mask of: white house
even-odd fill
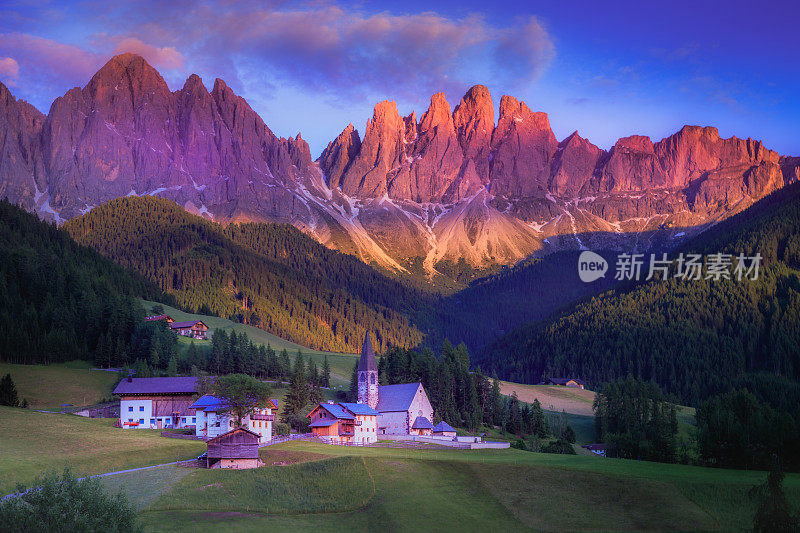
[[[225,412],[225,407],[222,400],[212,395],[203,395],[189,407],[195,410],[195,435],[207,439],[211,439],[229,432],[235,425],[235,416]],[[259,435],[259,444],[264,444],[272,439],[272,430],[275,414],[278,408],[276,400],[270,400],[265,408],[256,409],[253,414],[245,416],[242,426],[250,431]]]
[[[194,427],[196,419],[195,411],[191,406],[193,399],[196,395],[196,377],[135,378],[129,377],[120,382],[112,393],[121,397],[120,405],[119,424],[123,429],[140,428],[153,429]]]

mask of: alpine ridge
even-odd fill
[[[453,110],[442,92],[432,95],[428,109],[418,118],[414,112],[403,118],[392,100],[378,103],[361,136],[351,123],[327,147],[315,162],[302,135],[279,139],[241,97],[218,78],[209,92],[197,74],[189,77],[181,89],[171,92],[160,74],[141,57],[130,53],[114,57],[82,88],[73,88],[53,103],[46,117],[0,85],[0,195],[59,224],[114,198],[129,195],[155,195],[171,199],[191,212],[219,222],[268,221],[291,223],[324,244],[390,270],[437,276],[444,262],[481,269],[563,249],[612,248],[642,251],[669,248],[800,177],[800,159],[782,156],[751,139],[721,138],[714,127],[687,126],[659,142],[638,135],[622,138],[607,152],[575,133],[558,142],[546,114],[509,95],[502,96],[496,123],[491,93],[480,84],[470,88]]]

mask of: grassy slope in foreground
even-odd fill
[[[53,469],[60,470],[68,465],[77,475],[101,473],[156,464],[195,457],[205,449],[202,442],[161,438],[157,430],[125,430],[112,427],[113,419],[89,419],[72,415],[48,414],[21,409],[0,407],[0,494],[12,493],[17,483],[28,483],[44,471]]]
[[[321,371],[323,359],[327,353],[331,369],[332,385],[349,385],[351,373],[356,360],[357,355],[314,350],[281,338],[253,326],[233,322],[227,319],[205,315],[187,313],[166,305],[150,301],[142,300],[143,305],[149,314],[153,306],[161,305],[165,313],[177,321],[201,320],[208,325],[211,330],[223,330],[229,333],[234,330],[238,334],[245,333],[254,344],[269,345],[278,352],[285,348],[293,361],[299,349],[306,357],[311,357]],[[181,351],[188,349],[189,343],[187,339],[179,337]],[[211,341],[194,341],[198,348],[209,347]]]
[[[90,370],[90,363],[82,361],[48,365],[27,365],[0,363],[0,376],[10,373],[17,389],[20,400],[27,399],[31,408],[54,410],[66,403],[76,406],[90,405],[110,396],[113,385],[117,378],[117,373],[94,370]]]
[[[401,530],[527,530],[734,530],[749,526],[754,508],[746,493],[753,485],[763,482],[764,473],[723,470],[591,457],[538,454],[514,450],[492,451],[415,450],[376,448],[353,448],[294,442],[276,446],[275,451],[324,453],[352,459],[344,469],[334,462],[326,469],[332,480],[311,480],[326,461],[282,467],[268,467],[257,473],[202,471],[185,477],[143,511],[142,516],[148,530],[212,531],[221,526],[239,531],[317,529],[328,531]],[[325,512],[313,501],[300,497],[292,502],[252,499],[252,494],[262,488],[278,494],[289,493],[311,484],[319,491],[322,483],[335,492],[324,492]],[[362,462],[375,487],[375,496],[362,508],[351,512],[357,493],[352,490],[354,479],[370,488],[358,464]],[[784,483],[792,503],[800,504],[800,475],[790,474]]]

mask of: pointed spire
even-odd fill
[[[377,365],[372,345],[369,334],[368,331],[365,336],[357,371],[377,371]]]

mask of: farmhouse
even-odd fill
[[[204,395],[197,400],[189,407],[195,411],[195,435],[207,439],[215,438],[228,432],[234,427],[236,417],[228,413],[223,400],[212,395]],[[259,443],[263,444],[272,440],[272,427],[278,407],[276,400],[269,400],[266,407],[257,409],[251,414],[244,417],[242,421],[242,427],[259,436]]]
[[[169,324],[173,323],[175,321],[168,315],[163,314],[161,315],[154,315],[145,317],[145,320],[149,322],[165,321]]]
[[[263,464],[259,458],[259,449],[260,435],[245,428],[237,427],[207,441],[206,468],[246,469],[259,467]]]
[[[199,320],[192,320],[194,321],[175,322],[171,322],[169,326],[171,330],[182,336],[190,337],[196,339],[205,340],[207,337],[208,326]]]
[[[569,378],[550,378],[545,380],[542,384],[547,385],[552,385],[561,386],[584,389],[585,385],[585,382],[579,379]]]
[[[118,384],[112,393],[121,397],[118,424],[124,428],[179,428],[195,426],[196,421],[195,410],[191,406],[196,395],[196,377],[133,378],[129,376]]]
[[[421,383],[411,383],[380,386],[378,382],[378,369],[369,334],[366,334],[357,370],[358,380],[358,403],[367,405],[378,412],[377,422],[378,434],[429,435],[432,429],[433,409]]]
[[[365,404],[355,403],[335,403],[331,401],[327,403],[319,403],[306,417],[311,419],[309,427],[314,435],[329,443],[338,444],[370,444],[377,441],[377,422],[378,412]]]

